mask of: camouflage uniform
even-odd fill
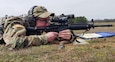
[[[26,29],[24,24],[27,22],[24,23],[24,22],[21,18],[17,17],[12,17],[7,19],[6,18],[4,25],[4,30],[3,28],[4,32],[3,35],[3,39],[6,44],[7,47],[11,49],[15,49],[22,48],[30,46],[35,46],[43,44],[47,44],[48,43],[47,38],[46,36],[42,35],[32,35],[26,36]],[[34,8],[32,16],[33,14],[36,18],[38,16],[43,18],[48,17],[51,13],[47,11],[44,7],[40,6],[36,6],[38,7]],[[30,25],[31,27],[31,23],[29,23]]]
[[[47,38],[43,35],[34,35],[26,36],[26,30],[23,24],[23,20],[17,17],[13,17],[9,19],[8,19],[5,21],[4,30],[3,38],[5,43],[6,43],[6,46],[12,49],[17,48],[23,48],[29,46],[35,46],[43,44],[46,44],[47,42]]]
[[[22,48],[30,46],[38,46],[43,44],[47,44],[48,43],[47,38],[46,36],[42,34],[43,35],[32,35],[26,36],[26,29],[24,24],[27,22],[24,22],[21,18],[17,17],[12,17],[10,18],[5,20],[4,27],[3,39],[6,44],[6,46],[10,49],[15,49]],[[37,17],[45,18],[49,16],[51,13],[47,11],[44,7],[38,6],[35,8],[34,7],[33,14],[36,18]],[[73,39],[73,35],[72,33],[72,37],[70,41],[73,41],[74,37]],[[30,22],[29,24],[31,24]]]

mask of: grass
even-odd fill
[[[115,60],[115,43],[101,43],[93,42],[95,43],[91,43],[86,45],[66,45],[66,48],[61,50],[58,50],[58,45],[46,45],[38,47],[32,47],[27,49],[23,49],[15,51],[1,50],[0,55],[0,62],[77,62],[75,61],[80,62],[114,62]]]
[[[110,37],[108,38],[103,38],[95,39],[88,42],[91,44],[78,45],[68,44],[64,45],[66,46],[65,48],[60,50],[58,49],[59,45],[57,44],[49,45],[35,46],[24,49],[22,49],[14,51],[10,51],[6,49],[4,45],[0,45],[0,62],[114,62],[115,60],[115,37]],[[92,29],[91,31],[87,31],[90,32],[105,31],[115,32],[115,26],[111,27],[112,28],[98,28]],[[84,31],[82,31],[75,31],[75,33],[80,33]],[[115,25],[115,23],[111,23],[113,24]]]

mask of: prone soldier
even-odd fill
[[[62,45],[65,43],[71,43],[69,42],[73,41],[74,37],[72,32],[70,32],[72,31],[68,29],[60,31],[61,32],[46,32],[45,34],[41,34],[43,33],[42,29],[40,32],[39,30],[39,36],[38,34],[34,34],[28,35],[26,28],[27,27],[45,27],[50,25],[50,18],[53,13],[49,12],[48,12],[46,8],[42,6],[35,6],[33,7],[29,10],[27,19],[26,21],[26,18],[24,22],[21,18],[17,17],[12,17],[5,20],[3,31],[4,31],[3,35],[3,39],[6,44],[7,47],[11,50],[16,49],[23,48],[31,46],[37,46],[46,44],[50,43],[54,43],[55,39],[60,38],[61,40],[59,41],[64,41],[59,44]]]

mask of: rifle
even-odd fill
[[[30,35],[38,34],[41,32],[39,31],[53,32],[58,32],[66,29],[75,30],[86,30],[87,31],[91,29],[92,27],[94,29],[96,27],[112,27],[112,25],[111,24],[103,25],[94,25],[94,24],[93,18],[92,21],[93,23],[87,24],[88,23],[84,24],[74,24],[67,22],[71,19],[75,17],[74,16],[73,14],[69,15],[66,15],[62,14],[62,15],[54,17],[51,19],[52,24],[46,27],[26,27],[27,31],[27,35]],[[33,34],[31,34],[31,33],[32,33]]]

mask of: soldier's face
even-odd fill
[[[40,18],[36,20],[36,27],[44,27],[49,26],[49,18]]]

